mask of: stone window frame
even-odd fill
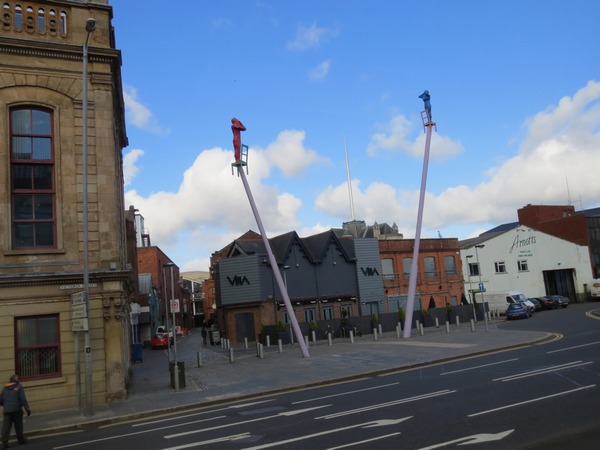
[[[32,380],[61,377],[62,373],[60,330],[60,315],[56,314],[14,317],[15,355],[15,371],[22,380]]]
[[[51,220],[45,219],[45,220],[33,218],[28,221],[18,221],[15,217],[14,209],[11,209],[11,250],[57,249],[57,217],[56,166],[54,116],[54,111],[48,108],[35,105],[24,104],[11,107],[9,115],[10,178],[10,191],[12,208],[15,208],[16,203],[15,196],[31,195],[32,199],[38,196],[50,196],[52,203],[52,216]],[[32,177],[32,184],[35,180],[35,167],[51,166],[51,187],[44,189],[35,189],[34,185],[30,189],[18,188],[13,187],[13,170],[17,165],[22,166],[29,166],[33,168]],[[18,111],[30,111],[31,115],[35,111],[41,112],[49,115],[50,125],[50,134],[36,134],[32,129],[31,133],[15,133],[13,129],[13,114]],[[52,223],[52,241],[51,245],[36,245],[35,238],[32,246],[26,245],[17,245],[16,223],[30,223],[34,224]],[[14,158],[13,138],[20,137],[30,138],[34,140],[41,137],[46,138],[50,137],[50,157],[47,159],[38,159]],[[34,150],[32,145],[32,154]]]

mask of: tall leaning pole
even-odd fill
[[[432,121],[431,111],[430,96],[429,92],[426,90],[418,97],[423,99],[425,108],[421,113],[426,139],[423,167],[417,219],[413,255],[409,280],[407,307],[403,335],[404,338],[409,338],[411,334],[413,313],[415,297],[418,266],[418,260],[420,245],[420,239],[426,187],[432,128],[437,128],[436,123]]]
[[[290,301],[286,286],[280,272],[269,242],[246,176],[244,167],[247,167],[247,146],[242,146],[241,139],[241,132],[246,130],[245,126],[236,118],[231,119],[232,127],[235,162],[231,165],[237,169],[237,173],[241,178],[252,210],[268,255],[269,261],[273,274],[283,298],[286,310],[293,330],[300,347],[303,358],[309,358],[309,353]],[[243,155],[242,149],[246,150]],[[245,156],[246,162],[242,157]]]

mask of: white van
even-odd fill
[[[479,292],[475,294],[476,303],[481,303],[483,302],[488,303],[488,311],[497,311],[501,314],[505,314],[509,304],[519,301],[520,302],[525,302],[532,312],[535,309],[533,303],[524,295],[518,291],[510,290],[506,290],[500,291]]]
[[[600,300],[600,279],[593,279],[591,285],[591,296],[593,300]]]

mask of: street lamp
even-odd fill
[[[468,260],[473,257],[472,253],[471,255],[466,255],[468,272],[469,287],[470,297],[472,308],[474,320],[476,323],[477,321],[475,306],[474,297],[472,286],[471,272],[470,268],[470,264]]]
[[[83,106],[82,115],[82,165],[83,203],[82,207],[83,221],[83,286],[88,322],[90,317],[89,312],[90,308],[89,295],[89,245],[88,241],[89,225],[88,188],[88,90],[88,42],[90,35],[96,28],[96,20],[93,18],[87,18],[85,28],[87,33],[85,42],[83,46],[83,62],[82,85]],[[86,368],[85,383],[86,398],[84,415],[89,416],[94,416],[93,407],[92,372],[93,372],[91,346],[91,338],[88,324],[88,330],[84,331],[85,341],[85,364]]]
[[[175,298],[174,278],[173,271],[174,263],[170,262],[171,263],[164,264],[163,267],[170,267],[171,289],[171,308],[172,312],[173,334],[173,364],[174,386],[176,392],[180,391],[179,390],[179,370],[177,358],[177,351],[176,328],[176,324],[175,309],[173,306],[173,302]],[[168,312],[165,314],[168,315]],[[167,330],[168,333],[168,327]]]
[[[165,326],[167,334],[167,342],[168,358],[169,364],[171,361],[171,350],[169,332],[169,317],[168,298],[167,291],[166,274],[164,269],[167,267],[171,267],[175,263],[169,263],[163,264],[163,290],[165,309]]]
[[[482,294],[482,303],[484,315],[485,328],[487,332],[488,330],[488,325],[487,314],[485,306],[484,295],[484,289],[481,276],[481,272],[478,255],[478,249],[484,248],[486,246],[483,244],[478,244],[474,246],[475,248],[477,265],[478,269],[479,285],[479,289]]]

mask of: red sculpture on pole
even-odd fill
[[[235,161],[239,163],[241,156],[241,131],[246,131],[246,127],[236,118],[231,119],[232,124],[231,128],[233,133],[233,140]]]

